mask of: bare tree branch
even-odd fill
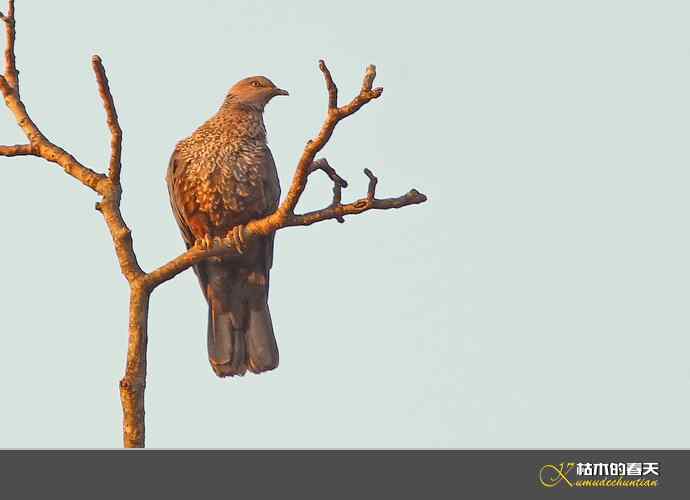
[[[347,182],[337,174],[337,172],[330,166],[325,158],[317,160],[313,163],[309,175],[316,170],[322,170],[330,178],[333,183],[333,199],[330,207],[335,207],[341,205],[342,195],[342,189],[348,186]],[[345,219],[341,216],[336,216],[336,220],[340,223],[344,223]]]
[[[338,106],[338,90],[336,85],[329,70],[326,65],[324,60],[319,60],[319,67],[323,74],[326,81],[327,89],[329,97],[328,108],[331,109],[336,109]]]
[[[33,149],[33,154],[61,166],[67,173],[98,193],[103,195],[104,183],[107,179],[105,175],[97,173],[81,164],[76,158],[51,142],[44,136],[29,116],[24,105],[4,75],[0,77],[0,91],[3,95],[6,105],[14,115],[16,121],[28,139]]]
[[[6,24],[6,39],[4,75],[8,83],[14,90],[19,98],[19,73],[16,67],[15,52],[14,48],[16,38],[15,21],[14,0],[9,0],[8,5],[8,11],[7,15],[0,13],[0,19]]]
[[[373,64],[368,67],[360,93],[348,104],[342,108],[330,106],[334,103],[335,92],[330,91],[335,88],[331,75],[323,59],[318,65],[324,75],[329,93],[329,109],[325,120],[318,134],[314,139],[309,141],[298,163],[288,194],[276,212],[277,216],[285,220],[292,215],[301,195],[305,188],[310,167],[314,160],[315,155],[323,148],[330,138],[337,124],[344,118],[355,112],[368,102],[379,97],[383,93],[383,88],[371,89],[376,73]]]
[[[131,231],[123,219],[120,208],[122,190],[120,185],[122,133],[106,73],[100,57],[96,54],[92,58],[92,67],[96,76],[99,91],[106,114],[106,121],[111,133],[111,154],[107,179],[107,187],[104,191],[102,201],[96,204],[96,208],[101,212],[111,235],[121,271],[130,285],[129,334],[125,374],[120,383],[120,397],[123,410],[123,430],[125,447],[143,447],[145,442],[144,400],[147,366],[147,330],[148,306],[152,289],[146,289],[142,284],[142,280],[146,275],[139,265],[134,249]]]
[[[342,205],[342,189],[347,187],[347,183],[324,159],[314,160],[315,156],[329,140],[337,124],[344,118],[354,113],[367,103],[381,96],[383,88],[372,88],[376,73],[374,65],[367,67],[360,93],[344,107],[337,107],[338,89],[324,61],[319,61],[319,67],[324,76],[328,94],[328,109],[326,117],[317,136],[308,142],[297,165],[288,193],[276,212],[265,217],[234,228],[229,235],[208,249],[192,248],[149,273],[142,271],[135,253],[131,231],[123,219],[120,208],[122,190],[120,182],[121,167],[122,132],[104,66],[99,55],[91,59],[111,136],[111,154],[107,175],[98,173],[83,165],[73,156],[47,139],[32,120],[20,98],[14,52],[15,35],[14,1],[9,0],[8,15],[0,14],[0,18],[5,24],[7,43],[5,54],[5,74],[0,77],[0,90],[7,106],[30,143],[0,147],[0,156],[32,155],[60,165],[64,171],[102,196],[95,208],[101,212],[111,236],[120,268],[130,287],[128,346],[125,374],[120,383],[120,394],[123,411],[123,433],[125,447],[143,447],[145,440],[144,409],[144,395],[146,380],[147,325],[150,296],[154,289],[195,264],[211,257],[229,256],[238,253],[252,238],[269,235],[280,229],[293,226],[306,226],[332,218],[343,223],[345,215],[355,215],[370,210],[385,210],[426,202],[426,197],[414,189],[397,198],[377,199],[375,193],[378,180],[368,169],[363,170],[370,180],[366,198]],[[334,183],[332,203],[323,209],[299,215],[293,213],[306,186],[309,175],[321,169]]]
[[[315,223],[334,218],[340,221],[344,222],[344,215],[356,215],[371,210],[383,210],[401,208],[411,205],[423,203],[427,200],[426,196],[413,189],[404,195],[399,197],[380,199],[375,198],[375,192],[378,180],[369,169],[364,169],[364,173],[369,179],[369,183],[367,197],[348,204],[341,204],[339,198],[336,202],[335,196],[333,203],[329,206],[323,209],[314,211],[299,215],[292,216],[287,222],[286,226],[307,226]],[[335,185],[343,180],[334,172],[335,179],[331,177]],[[336,188],[334,185],[334,193]]]
[[[120,184],[122,139],[122,130],[120,126],[112,95],[110,91],[109,84],[100,56],[94,55],[92,59],[92,66],[96,76],[100,94],[106,113],[108,126],[111,132],[111,157],[108,172],[108,176],[113,183]]]
[[[127,281],[131,283],[145,274],[138,263],[134,250],[131,232],[124,220],[120,211],[121,191],[120,181],[121,161],[122,132],[118,119],[113,98],[111,94],[105,69],[99,56],[95,54],[92,58],[92,66],[97,80],[98,88],[106,113],[106,120],[111,133],[111,155],[107,179],[101,193],[103,197],[102,201],[96,204],[96,209],[102,213],[112,237],[121,270]]]
[[[375,198],[375,194],[376,188],[378,182],[378,178],[374,176],[372,172],[367,168],[364,169],[364,174],[369,178],[369,182],[367,194],[367,203],[373,204]]]
[[[0,146],[0,156],[8,156],[33,155],[35,154],[33,148],[30,144],[16,144],[18,145],[6,146]]]

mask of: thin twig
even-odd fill
[[[378,182],[378,178],[366,167],[364,170],[365,175],[369,178],[369,182],[367,195],[367,199],[369,203],[373,203],[375,199],[376,187]]]
[[[122,141],[122,130],[120,126],[112,95],[110,89],[108,79],[100,57],[95,54],[92,58],[92,66],[95,73],[101,98],[106,112],[107,120],[107,124],[111,132],[111,155],[108,172],[108,176],[113,183],[120,184],[121,161]]]
[[[372,100],[381,96],[384,88],[380,87],[372,89],[373,83],[376,77],[376,69],[375,65],[368,65],[360,92],[349,104],[337,109],[341,119],[351,115],[357,111],[363,106]]]
[[[338,90],[336,85],[329,70],[326,66],[324,60],[319,60],[319,67],[323,74],[326,81],[327,89],[329,97],[328,108],[331,109],[337,109],[338,105]]]
[[[341,205],[342,195],[342,188],[346,188],[348,185],[346,181],[341,177],[337,173],[328,163],[325,158],[321,158],[321,159],[314,161],[311,168],[310,174],[316,170],[321,170],[326,173],[333,183],[333,198],[330,207],[335,207]],[[341,216],[337,216],[336,219],[339,223],[344,223],[345,219]]]
[[[15,48],[16,37],[14,0],[9,0],[8,5],[8,11],[7,15],[0,13],[0,19],[6,24],[6,39],[4,75],[8,83],[14,90],[18,99],[20,95],[19,86],[19,72],[16,67]]]

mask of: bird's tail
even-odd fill
[[[257,305],[245,302],[238,304],[229,310],[225,310],[212,302],[209,304],[208,325],[208,357],[214,372],[220,377],[225,377],[237,375],[244,375],[248,370],[254,373],[259,373],[274,369],[278,366],[278,347],[276,342],[267,301],[263,298]]]
[[[210,304],[209,309],[207,343],[208,341],[208,355],[211,366],[215,373],[220,377],[239,375],[244,375],[247,369],[246,356],[246,345],[244,332],[234,327],[230,313],[215,310],[214,306]]]
[[[246,341],[247,363],[249,370],[256,374],[274,369],[278,366],[279,360],[279,355],[271,318],[270,312],[267,301],[264,300],[257,308],[249,307],[249,315],[245,341]]]

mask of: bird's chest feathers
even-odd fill
[[[195,209],[206,214],[213,225],[223,225],[228,223],[228,217],[234,221],[238,218],[253,217],[260,215],[265,211],[264,182],[266,175],[264,171],[267,152],[266,140],[259,137],[224,137],[219,134],[211,141],[206,141],[195,148],[188,154],[182,189]]]

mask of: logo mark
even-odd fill
[[[554,487],[564,481],[568,486],[573,487],[572,483],[567,477],[571,470],[575,467],[575,463],[570,462],[568,463],[561,463],[557,465],[549,464],[542,466],[539,472],[539,480],[543,486],[549,488]]]

